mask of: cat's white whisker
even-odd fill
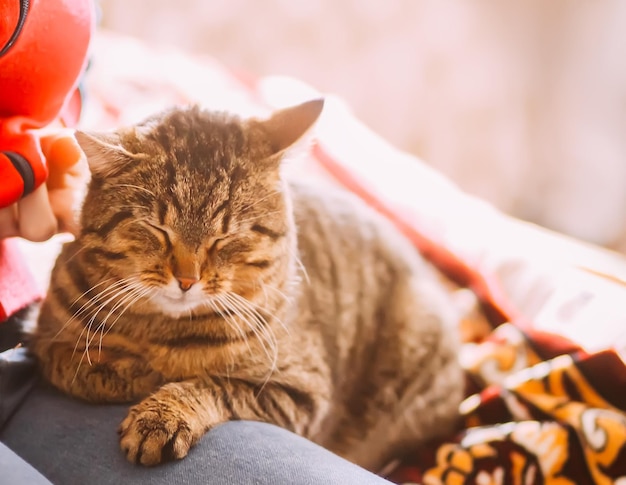
[[[146,297],[150,298],[154,293],[154,288],[146,287],[144,292],[146,293],[138,294],[136,298],[129,302],[126,306],[120,313],[115,320],[114,320],[106,331],[103,330],[101,337],[101,339],[105,337],[113,328],[116,322],[121,318],[125,311],[133,305],[142,298]]]
[[[293,299],[280,290],[272,286],[265,283],[260,283],[265,295],[266,305],[263,307],[240,295],[235,293],[233,293],[237,298],[241,299],[243,304],[250,306],[258,315],[258,309],[263,309],[266,314],[275,321],[289,334],[289,329],[285,323],[279,318],[274,314],[269,311],[267,307],[267,296],[266,289],[272,290],[278,293],[284,300],[288,304],[292,303]]]
[[[281,193],[278,189],[274,191],[269,193],[263,197],[256,199],[254,203],[245,205],[242,209],[242,211],[247,211],[255,207],[269,198]]]
[[[264,290],[271,290],[278,294],[285,302],[289,304],[293,302],[293,297],[286,294],[281,290],[267,283],[261,283]]]
[[[295,263],[299,268],[304,276],[304,278],[308,285],[310,285],[311,281],[309,277],[308,272],[305,266],[302,262],[296,251],[290,248],[289,251],[290,255],[293,259]]]
[[[155,193],[144,187],[132,184],[114,184],[116,185],[111,185],[111,187],[124,187],[133,188],[138,190],[143,191],[151,195],[156,198],[157,197]]]
[[[269,302],[269,297],[267,291],[266,285],[262,283],[261,282],[260,287],[263,292],[264,298],[264,305],[266,305],[267,306]]]
[[[96,329],[92,337],[90,339],[91,329],[97,316],[100,312],[108,303],[123,294],[122,298],[126,298],[125,292],[128,291],[132,283],[129,278],[125,281],[127,285],[120,288],[116,288],[115,294],[100,305],[95,313],[91,317],[81,332],[75,345],[73,355],[76,351],[77,347],[81,340],[82,335],[86,332],[85,339],[85,348],[77,366],[76,374],[77,374],[86,356],[89,365],[93,365],[91,358],[90,351],[89,353],[91,343],[97,334],[100,324]]]
[[[126,302],[128,298],[133,296],[137,291],[143,288],[140,282],[136,281],[131,281],[129,285],[124,288],[124,291],[127,291],[127,294],[122,297],[119,301],[115,303],[108,313],[104,319],[102,319],[100,325],[106,325],[106,323],[111,314],[114,314],[117,309]],[[96,330],[96,334],[99,328],[99,326]]]
[[[208,301],[209,306],[215,311],[223,315],[226,322],[230,325],[235,328],[236,331],[245,342],[249,352],[252,353],[252,349],[244,331],[234,317],[228,314],[228,305],[221,300],[218,295]]]
[[[245,308],[254,316],[256,321],[262,326],[265,326],[266,320],[255,307],[257,307],[252,302],[238,294],[233,292],[229,292],[228,296],[236,301]]]
[[[86,312],[89,308],[95,306],[103,298],[110,294],[118,288],[128,283],[129,277],[124,279],[120,280],[111,285],[102,292],[98,293],[92,297],[86,302],[72,315],[55,336],[55,338],[74,320],[79,317]],[[91,288],[93,289],[96,287],[101,285],[97,285]],[[91,289],[84,293],[85,294],[92,290]]]
[[[225,305],[227,309],[235,313],[241,320],[255,335],[261,344],[264,352],[270,360],[272,359],[271,354],[267,347],[269,344],[271,347],[271,342],[268,342],[260,332],[256,324],[250,321],[250,318],[242,311],[237,302],[230,299],[228,293],[222,293],[220,296],[221,300]]]
[[[85,355],[84,351],[78,363],[72,380],[72,384],[75,382],[77,377],[83,361],[85,356]]]
[[[97,329],[94,335],[90,337],[93,325],[97,316],[104,307],[114,300],[130,290],[135,283],[136,275],[134,275],[117,281],[100,293],[91,298],[76,311],[54,337],[57,336],[75,319],[89,311],[94,311],[87,322],[83,327],[76,341],[72,355],[73,358],[82,340],[83,335],[85,335],[85,348],[77,365],[72,383],[76,378],[81,366],[86,357],[89,365],[93,365],[89,351],[91,343],[97,334]],[[95,285],[100,286],[101,284]]]
[[[275,366],[278,351],[275,336],[267,325],[265,319],[256,311],[247,305],[247,300],[235,293],[231,292],[223,293],[224,298],[230,303],[231,308],[238,311],[262,344],[265,352],[272,365],[272,371]]]
[[[82,246],[81,248],[76,251],[70,256],[68,257],[67,262],[68,263],[73,260],[76,256],[87,249],[87,247],[86,246]]]
[[[113,328],[117,322],[127,310],[139,300],[155,290],[151,288],[142,287],[139,291],[134,291],[134,297],[130,301],[126,300],[128,302],[113,322],[109,326],[109,328],[105,330],[104,325],[101,330],[101,334],[99,344],[99,357],[101,352],[103,339]]]
[[[129,204],[125,205],[120,205],[119,207],[121,210],[136,209],[140,211],[145,211],[146,207],[141,205],[134,205]],[[139,219],[138,217],[135,219]]]
[[[89,350],[91,343],[97,334],[101,323],[95,330],[94,334],[90,339],[90,331],[97,315],[107,303],[119,295],[123,295],[128,289],[127,287],[123,287],[122,289],[117,291],[116,294],[101,305],[98,310],[90,319],[88,323],[81,332],[74,348],[74,354],[85,330],[87,330],[85,338],[85,348],[77,365],[77,368],[73,380],[74,381],[86,356],[89,365],[93,365]],[[123,298],[128,297],[125,294]],[[99,352],[99,358],[100,356],[100,350]]]
[[[102,303],[98,307],[92,315],[80,334],[74,349],[74,354],[78,346],[82,336],[85,334],[85,346],[84,355],[86,352],[87,359],[90,365],[92,365],[91,358],[89,352],[90,337],[91,329],[98,314],[112,301],[124,294],[130,287],[134,283],[131,278],[124,279],[125,285],[118,285],[113,292],[112,296],[110,296]],[[111,291],[107,295],[111,295]]]
[[[102,292],[97,294],[92,297],[79,308],[68,320],[64,326],[61,330],[71,323],[74,320],[80,317],[92,308],[99,304],[101,300],[116,291],[125,286],[129,282],[126,280],[122,280],[115,283]]]
[[[278,357],[278,343],[275,335],[273,331],[271,326],[265,325],[259,325],[260,332],[265,336],[265,339],[268,343],[272,350],[271,364],[271,368],[269,370],[268,379],[275,370]],[[246,309],[247,312],[250,312],[250,309]]]
[[[242,314],[240,310],[232,305],[225,296],[224,294],[220,294],[215,296],[215,302],[219,304],[222,310],[220,313],[223,314],[224,318],[228,320],[231,324],[235,325],[243,340],[245,340],[250,350],[250,347],[246,332],[242,328],[237,321],[236,316],[244,323],[247,328],[251,328],[248,319]],[[231,312],[235,313],[235,315],[229,314]]]
[[[70,308],[72,308],[78,301],[89,293],[93,291],[97,288],[109,282],[115,278],[110,277],[110,278],[105,279],[94,285],[82,293],[71,302]]]
[[[134,284],[135,282],[133,277],[129,277],[118,281],[96,295],[83,305],[75,315],[77,318],[83,314],[88,311],[90,307],[92,308],[100,304],[104,299],[109,297],[115,294],[119,294],[120,291],[124,291]]]
[[[265,319],[254,306],[254,304],[245,298],[238,294],[233,292],[230,292],[226,295],[231,298],[243,311],[253,318],[268,345],[271,347],[272,355],[267,357],[270,359],[270,366],[263,383],[258,393],[262,392],[262,391],[269,381],[271,377],[277,368],[278,354],[278,343],[275,335]]]
[[[123,222],[118,225],[118,230],[123,228],[129,225],[135,224],[142,219],[134,218],[132,218],[128,220]]]
[[[139,294],[146,289],[139,283],[134,283],[129,286],[127,294],[122,297],[109,311],[105,318],[101,320],[101,321],[95,330],[92,338],[89,342],[89,346],[98,334],[100,331],[99,356],[101,352],[102,340],[104,336],[107,322],[111,315],[115,313],[117,309],[131,300],[138,294]],[[119,314],[121,315],[127,307]],[[115,321],[120,318],[118,316]]]
[[[252,217],[250,217],[246,219],[243,219],[236,221],[240,224],[244,224],[255,221],[260,219],[265,218],[268,216],[278,214],[282,212],[283,211],[278,210],[277,211],[273,211],[265,212],[262,214]]]

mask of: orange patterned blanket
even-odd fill
[[[613,350],[589,354],[559,336],[523,330],[510,324],[502,324],[495,329],[488,338],[478,344],[467,344],[462,360],[468,375],[468,396],[461,408],[464,419],[463,428],[458,437],[438,446],[434,446],[397,470],[391,477],[394,481],[422,483],[426,485],[445,484],[455,485],[466,484],[585,484],[626,483],[626,365]]]

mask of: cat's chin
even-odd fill
[[[187,316],[193,311],[205,306],[204,301],[183,297],[179,298],[175,298],[165,295],[157,295],[152,298],[152,303],[160,309],[163,314],[177,318],[183,316]]]

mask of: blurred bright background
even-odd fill
[[[152,45],[172,45],[194,53],[208,54],[233,69],[257,75],[285,74],[302,79],[320,90],[341,95],[364,122],[396,146],[418,156],[448,176],[466,191],[484,198],[505,212],[570,235],[626,252],[626,1],[520,0],[493,2],[467,0],[262,0],[101,0],[101,26],[149,41]]]

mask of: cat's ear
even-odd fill
[[[119,134],[115,132],[104,133],[100,132],[91,132],[75,131],[75,137],[79,145],[85,154],[92,175],[102,177],[114,175],[133,159],[137,156],[129,152],[123,147],[121,138]]]
[[[324,103],[324,99],[316,99],[301,104],[276,111],[267,119],[260,121],[264,131],[269,140],[274,155],[285,151],[301,139],[308,132],[318,119],[323,109]]]

